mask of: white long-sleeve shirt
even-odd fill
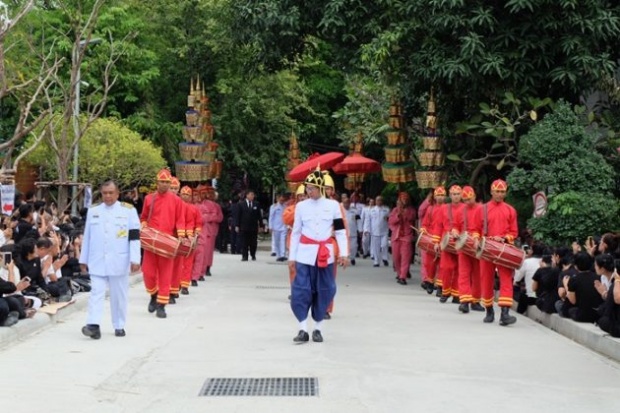
[[[370,210],[364,220],[364,232],[369,232],[371,236],[382,236],[387,235],[389,230],[388,223],[388,219],[390,212],[389,208],[386,206],[380,206],[374,205]]]

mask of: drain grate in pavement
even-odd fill
[[[289,290],[290,288],[290,286],[273,286],[263,285],[259,285],[255,287],[257,288],[255,289],[268,289]]]
[[[200,392],[199,396],[269,396],[280,397],[284,396],[305,397],[318,396],[318,379],[311,377],[282,377],[278,378],[213,378],[207,379]]]

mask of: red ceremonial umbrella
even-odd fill
[[[313,171],[319,166],[321,170],[326,170],[331,168],[342,160],[346,156],[342,153],[336,152],[330,152],[321,155],[317,154],[313,154],[305,161],[292,169],[287,176],[287,181],[302,181]]]
[[[354,154],[347,156],[343,161],[332,168],[335,173],[340,174],[357,174],[379,172],[381,171],[381,164],[375,160],[365,157],[358,153],[354,153]]]

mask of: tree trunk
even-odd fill
[[[65,157],[61,156],[59,157],[58,174],[60,184],[58,188],[58,212],[63,213],[67,207],[68,202],[67,201],[69,195],[68,186],[65,184],[69,181],[68,176],[69,164],[68,160],[61,159]]]

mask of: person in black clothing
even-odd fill
[[[26,289],[30,284],[28,278],[22,278],[17,284],[0,278],[0,326],[4,326],[7,327],[15,324],[18,320],[26,317],[26,314],[24,306],[24,298],[20,295],[16,295],[4,296],[7,294],[12,294]]]
[[[28,295],[37,296],[43,300],[49,298],[49,294],[47,290],[47,285],[42,274],[41,265],[41,261],[36,252],[36,240],[32,238],[24,238],[17,246],[16,252],[18,252],[18,254],[15,258],[16,265],[20,272],[20,277],[22,278],[28,277],[30,281],[29,287],[23,291],[23,295]]]
[[[239,234],[242,258],[242,261],[248,261],[248,251],[253,260],[256,260],[257,241],[259,228],[261,225],[261,209],[257,202],[254,201],[255,195],[254,191],[250,190],[246,194],[245,200],[239,202],[237,209],[237,215],[235,231]]]
[[[238,225],[237,218],[239,202],[239,198],[236,194],[231,201],[230,209],[230,213],[227,222],[230,234],[231,254],[240,254],[240,245],[239,238],[238,234],[235,229]]]
[[[614,337],[620,337],[620,259],[615,259],[615,273],[612,277],[610,286],[603,305],[601,306],[600,317],[597,323],[600,328]]]
[[[34,238],[39,238],[39,234],[36,227],[34,223],[33,214],[34,212],[32,204],[22,204],[19,208],[19,219],[14,231],[13,232],[13,239],[15,244],[17,244],[23,239],[27,237]]]
[[[567,276],[563,278],[563,284],[567,291],[567,298],[575,307],[568,309],[569,316],[575,321],[582,322],[596,322],[599,317],[597,309],[604,302],[595,287],[595,281],[600,281],[600,277],[591,271],[593,261],[592,257],[586,252],[581,252],[575,255],[575,266],[578,272],[574,277]]]
[[[567,298],[567,290],[564,285],[563,279],[567,276],[572,277],[578,273],[574,266],[574,257],[573,252],[565,248],[558,248],[554,255],[554,259],[560,271],[557,282],[557,286],[559,299],[555,305],[556,312],[562,317],[568,318],[569,316],[568,310],[573,306]]]
[[[549,250],[546,250],[542,256],[540,267],[533,276],[532,290],[536,292],[536,297],[535,304],[540,311],[551,314],[556,312],[555,308],[555,304],[559,299],[557,286],[559,273],[560,273],[559,268],[552,266],[552,256]]]

